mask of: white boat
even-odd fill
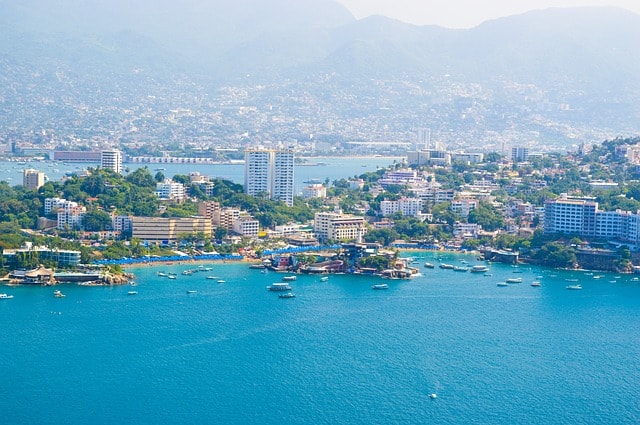
[[[430,395],[429,393],[429,398],[431,399],[435,399],[437,398],[437,394],[433,393],[431,393]]]
[[[570,285],[566,286],[566,289],[569,290],[581,290],[582,288],[581,284],[578,284],[574,285]]]
[[[389,288],[388,284],[374,284],[376,285],[372,285],[372,289],[377,290],[387,289]]]
[[[189,294],[194,294],[198,292],[195,290],[187,290],[186,293]]]
[[[206,279],[211,280],[215,280],[220,279],[216,276],[207,276]]]
[[[218,279],[220,280],[217,280],[217,283],[223,284],[227,282],[226,281],[222,279]]]
[[[285,282],[293,281],[297,280],[297,276],[293,275],[289,276],[286,276],[282,277],[282,280]]]
[[[453,265],[447,264],[445,263],[443,263],[438,266],[442,269],[453,269],[454,267]]]
[[[328,281],[329,278],[326,276],[322,277],[320,279],[321,282],[324,282]]]
[[[286,292],[288,293],[278,294],[279,298],[294,298],[295,296],[295,294],[291,292]]]
[[[498,281],[497,286],[501,287],[505,287],[509,285],[505,282],[499,282]]]
[[[540,287],[541,285],[542,284],[538,281],[533,281],[531,284],[532,287]]]
[[[139,293],[136,291],[131,291],[127,292],[127,295],[136,295]]]
[[[424,265],[425,268],[431,268],[431,269],[435,268],[435,265],[434,264],[429,262],[425,262]]]
[[[524,280],[521,278],[507,278],[505,282],[508,283],[520,283]]]
[[[167,274],[163,272],[157,272],[157,275],[161,277],[167,277]]]
[[[291,290],[291,286],[286,283],[274,283],[266,288],[270,291],[289,291]]]
[[[169,274],[168,279],[176,279],[178,278],[174,275],[170,275]]]
[[[53,297],[60,298],[67,296],[60,291],[60,290],[55,290],[53,294],[55,296]]]
[[[470,272],[475,273],[486,272],[488,271],[488,267],[485,265],[475,265],[471,267]]]
[[[454,266],[453,269],[453,271],[460,272],[465,272],[469,271],[469,268],[465,266]]]
[[[1,293],[3,294],[0,294],[0,299],[11,299],[15,297],[13,295],[9,295],[5,293]]]

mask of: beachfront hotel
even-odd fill
[[[134,217],[132,219],[132,237],[151,243],[169,243],[177,241],[178,238],[186,234],[191,235],[195,235],[201,232],[203,237],[207,239],[211,238],[212,232],[211,220],[203,217],[174,218],[152,217]]]
[[[294,155],[292,151],[286,150],[260,149],[249,149],[245,151],[245,192],[250,195],[255,196],[267,196],[272,199],[283,201],[287,206],[293,206],[294,184]]]

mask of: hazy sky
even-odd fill
[[[640,14],[640,0],[335,0],[348,8],[358,19],[371,15],[383,15],[406,22],[420,25],[433,24],[451,28],[467,28],[475,26],[487,20],[521,13],[531,10],[553,7],[604,6],[614,6],[626,9]]]

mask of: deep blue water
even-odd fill
[[[15,295],[13,300],[0,300],[0,365],[0,408],[4,423],[109,423],[249,423],[536,424],[640,424],[640,283],[631,276],[606,274],[600,280],[581,272],[556,271],[520,266],[520,275],[507,265],[490,265],[493,276],[422,268],[423,261],[433,261],[433,253],[410,253],[423,275],[408,281],[388,281],[390,290],[374,291],[370,286],[382,279],[334,274],[326,283],[313,276],[300,276],[292,285],[297,298],[281,299],[264,288],[282,276],[248,269],[247,264],[213,264],[213,270],[171,280],[155,275],[158,270],[179,272],[196,266],[174,265],[135,269],[138,295],[128,296],[131,287],[99,287],[61,286],[67,298],[53,298],[51,287],[2,287],[0,291]],[[583,285],[583,291],[566,291],[567,278],[579,278]],[[495,283],[510,277],[522,277],[524,282],[499,288]],[[455,264],[474,257],[437,254]],[[542,287],[529,286],[539,275]],[[227,282],[205,279],[212,274]]]

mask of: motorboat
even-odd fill
[[[266,288],[270,291],[289,291],[291,290],[291,286],[289,284],[285,283],[274,283]]]
[[[320,278],[321,283],[322,282],[325,282],[329,280],[330,279],[326,276],[324,276]]]
[[[163,272],[157,272],[157,275],[160,277],[167,277],[167,274]]]
[[[501,287],[505,287],[508,286],[508,283],[504,282],[499,282],[498,281],[497,286]]]
[[[576,284],[574,285],[570,285],[566,286],[566,289],[569,290],[580,290],[582,289],[582,285],[580,284]]]
[[[209,280],[215,280],[220,279],[216,276],[207,276],[206,279]]]
[[[220,279],[216,281],[218,282],[216,283],[222,284],[226,283],[226,281],[222,279]]]
[[[389,288],[388,284],[376,284],[372,286],[372,289],[376,290],[389,289]]]
[[[522,283],[523,279],[519,277],[517,278],[508,278],[504,281],[507,283]]]
[[[295,294],[291,292],[286,292],[288,293],[279,294],[278,297],[281,298],[294,298],[296,296]]]
[[[483,273],[488,271],[488,267],[485,265],[475,265],[471,267],[470,272],[473,273]]]
[[[0,299],[11,299],[15,297],[13,295],[9,295],[5,293],[1,293],[0,295]]]
[[[442,263],[438,266],[442,269],[454,269],[454,266],[449,264],[443,263]]]
[[[437,394],[435,393],[431,393],[430,395],[429,393],[429,398],[431,399],[435,399],[437,398]]]
[[[189,294],[194,294],[198,292],[195,290],[187,290],[186,293]]]
[[[289,276],[284,276],[282,279],[282,281],[286,282],[293,281],[297,280],[297,276],[293,275]]]
[[[469,268],[465,266],[454,266],[453,269],[453,271],[460,272],[465,272],[469,271]]]
[[[541,285],[542,284],[538,281],[533,281],[531,284],[532,287],[540,287]]]
[[[435,265],[433,263],[425,262],[424,265],[425,268],[429,268],[431,269],[435,268]]]
[[[53,294],[54,296],[54,297],[58,298],[62,298],[66,296],[67,295],[63,294],[60,290],[55,290]]]
[[[177,279],[176,275],[168,275],[168,279],[173,279],[171,280]]]
[[[136,295],[139,293],[136,291],[131,291],[127,292],[127,295]]]

